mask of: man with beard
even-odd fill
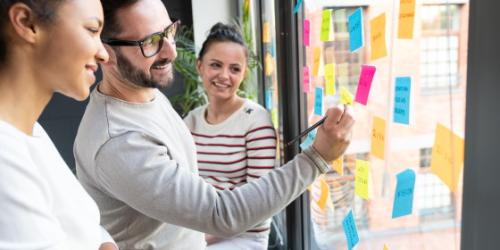
[[[163,94],[157,89],[166,86],[172,81],[173,71],[172,62],[176,56],[174,37],[179,23],[172,22],[161,0],[102,0],[105,16],[105,25],[101,36],[110,55],[109,62],[102,63],[103,79],[93,92],[78,131],[74,149],[78,176],[83,185],[96,201],[101,211],[101,222],[122,249],[204,249],[206,245],[203,232],[222,237],[229,237],[241,233],[278,212],[303,192],[317,176],[329,170],[327,163],[339,157],[348,146],[354,121],[349,110],[336,107],[328,110],[326,122],[318,128],[317,137],[312,146],[286,164],[255,181],[233,190],[226,190],[218,192],[198,175],[195,145],[189,131]]]

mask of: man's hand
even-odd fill
[[[101,247],[100,245],[99,250],[118,250],[118,249],[115,245],[115,244],[108,242],[101,244]]]
[[[325,115],[327,116],[325,122],[318,128],[316,137],[313,144],[314,149],[321,155],[326,162],[330,162],[341,156],[347,148],[350,142],[352,131],[351,131],[354,124],[354,119],[350,110],[347,106],[338,106],[328,109]]]

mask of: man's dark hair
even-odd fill
[[[224,24],[219,22],[212,26],[209,34],[206,39],[203,43],[202,47],[199,53],[198,59],[202,59],[208,48],[212,43],[217,42],[233,42],[242,45],[245,51],[245,56],[249,57],[248,56],[248,50],[241,33],[238,27],[234,25],[230,25]]]
[[[4,64],[7,59],[8,43],[9,43],[5,33],[6,26],[9,21],[8,12],[12,5],[19,3],[23,3],[32,9],[38,21],[45,24],[50,24],[55,18],[57,9],[61,3],[67,0],[0,0],[0,64]]]
[[[112,38],[118,34],[122,31],[122,27],[121,27],[117,17],[117,12],[122,9],[134,4],[141,0],[102,0],[101,2],[103,6],[104,16],[105,20],[103,30],[100,37],[107,38]]]

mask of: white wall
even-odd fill
[[[193,24],[195,45],[197,54],[200,49],[203,42],[208,34],[210,29],[215,23],[219,22],[228,23],[232,23],[237,16],[237,12],[238,0],[192,0]]]

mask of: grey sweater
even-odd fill
[[[78,131],[74,149],[78,178],[87,191],[95,200],[101,212],[101,222],[122,249],[205,249],[204,232],[223,237],[230,237],[241,233],[277,213],[304,191],[320,173],[327,170],[328,166],[311,147],[282,167],[255,181],[233,190],[217,191],[198,176],[196,161],[196,149],[190,133],[164,95],[156,91],[154,100],[145,104],[130,103],[101,94],[96,88],[93,92]]]

